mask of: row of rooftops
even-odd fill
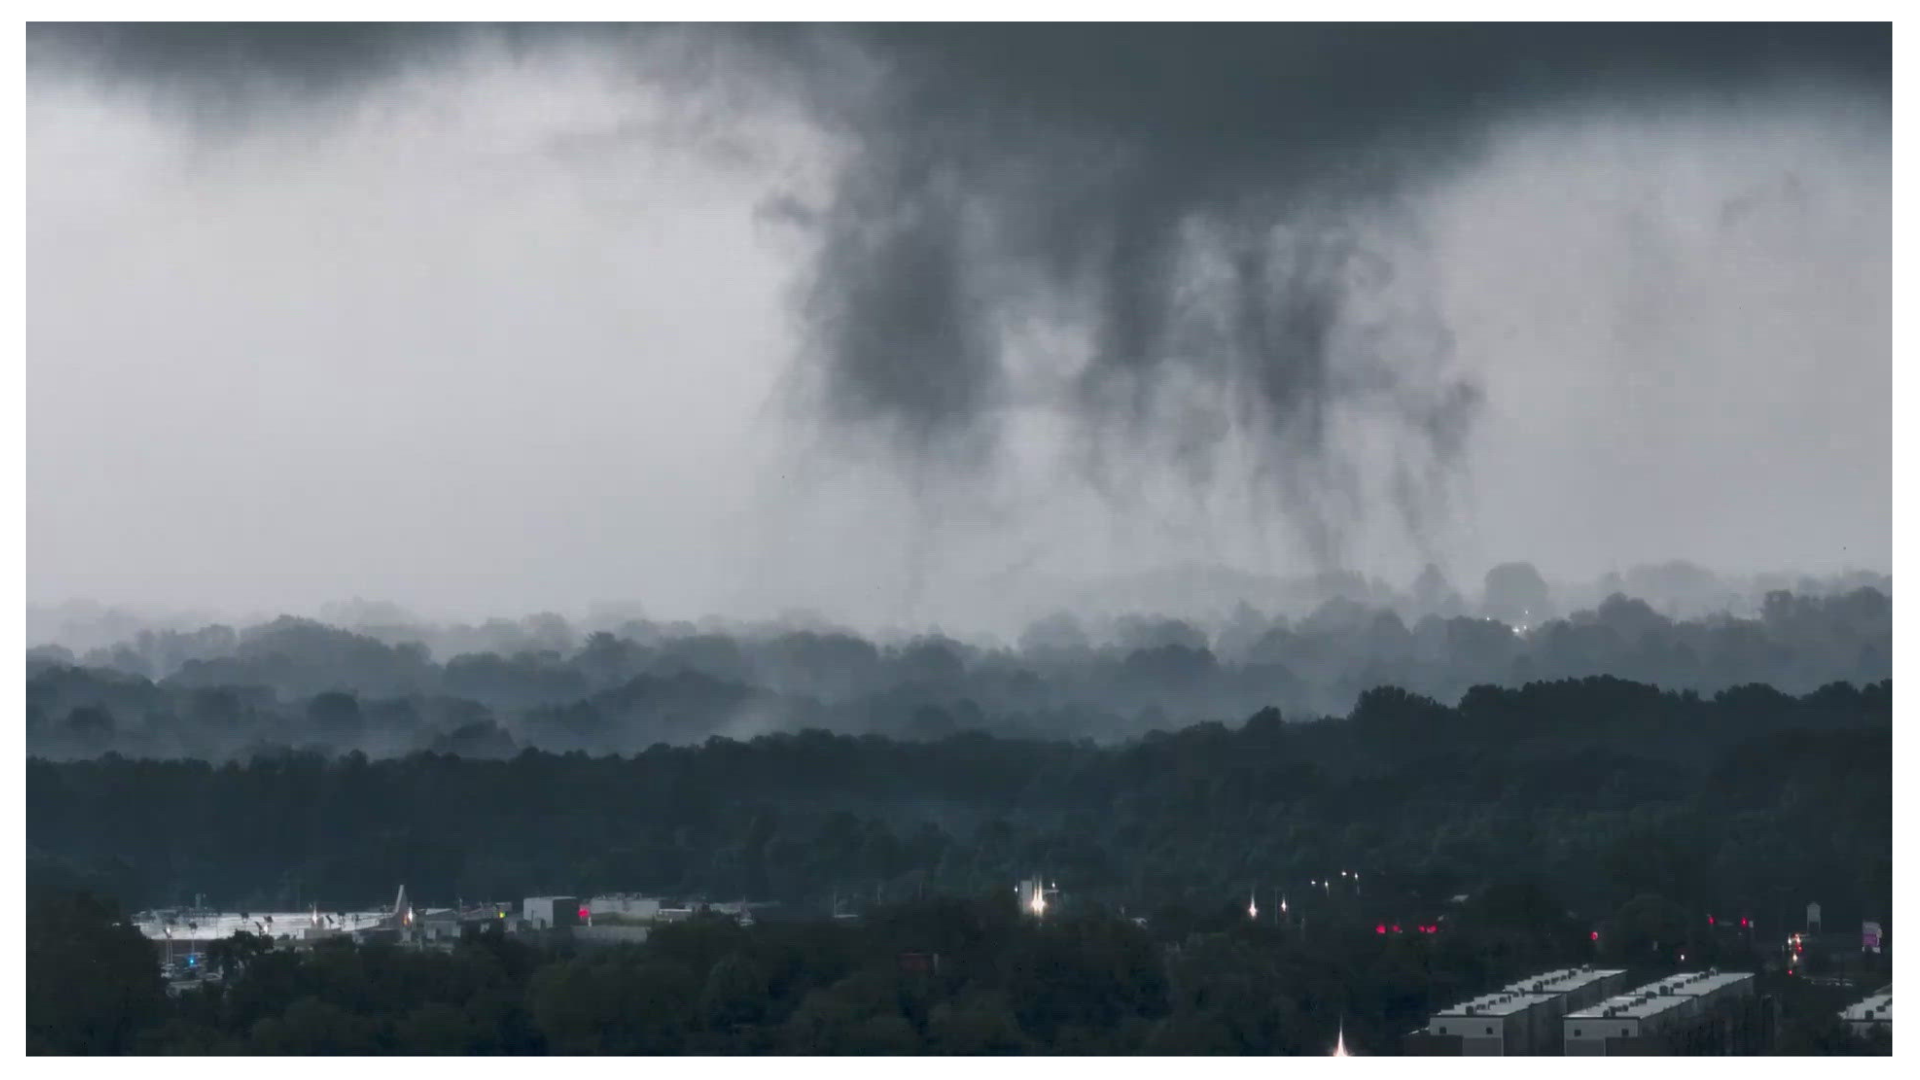
[[[1846,1008],[1841,1015],[1843,1019],[1851,1023],[1891,1023],[1891,991],[1889,987],[1869,997]]]
[[[1591,983],[1624,973],[1624,969],[1598,969],[1591,966],[1553,970],[1520,980],[1500,989],[1474,998],[1436,1013],[1435,1018],[1454,1018],[1468,1016],[1502,1017],[1525,1010],[1576,990]]]
[[[1751,973],[1724,973],[1711,970],[1674,976],[1608,999],[1588,1008],[1569,1014],[1566,1019],[1647,1018],[1703,998],[1752,979]]]
[[[1603,969],[1586,966],[1551,971],[1511,984],[1505,988],[1506,992],[1556,995],[1570,993],[1594,982],[1626,973],[1624,969]]]
[[[1496,990],[1435,1014],[1435,1019],[1465,1017],[1503,1017],[1552,1000],[1553,995],[1517,993]]]

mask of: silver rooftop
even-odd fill
[[[1531,1008],[1536,1005],[1552,1000],[1551,995],[1537,994],[1521,994],[1502,991],[1484,995],[1434,1014],[1434,1019],[1446,1018],[1457,1019],[1464,1017],[1502,1017]]]
[[[1751,973],[1723,973],[1710,971],[1677,975],[1645,985],[1627,993],[1614,996],[1587,1008],[1568,1014],[1567,1019],[1603,1019],[1611,1017],[1643,1018],[1661,1013],[1693,999],[1751,979]]]
[[[1841,1015],[1845,1020],[1858,1022],[1891,1020],[1891,992],[1871,996],[1846,1008]]]
[[[1511,992],[1539,993],[1553,995],[1568,993],[1596,981],[1623,974],[1625,969],[1572,968],[1560,971],[1548,972],[1510,985],[1506,989]]]

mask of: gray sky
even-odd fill
[[[1884,28],[1192,29],[1178,42],[1096,29],[853,32],[93,29],[36,28],[28,33],[28,597],[297,611],[355,595],[463,617],[635,599],[662,616],[763,615],[802,605],[860,623],[1000,623],[1063,581],[1193,561],[1287,575],[1336,565],[1405,581],[1429,558],[1466,583],[1508,558],[1569,579],[1675,557],[1733,572],[1890,567],[1890,48]]]

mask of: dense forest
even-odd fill
[[[928,893],[973,894],[1042,872],[1078,896],[1140,911],[1168,902],[1206,905],[1357,869],[1374,881],[1359,902],[1384,905],[1404,886],[1407,903],[1428,905],[1524,867],[1582,912],[1603,914],[1644,893],[1691,912],[1737,907],[1772,924],[1788,902],[1821,899],[1835,921],[1886,914],[1891,854],[1891,684],[1832,685],[1798,698],[1753,685],[1707,697],[1602,678],[1471,690],[1454,708],[1389,687],[1366,693],[1347,717],[1294,723],[1267,709],[1234,726],[1208,722],[1115,745],[965,733],[921,741],[811,731],[600,756],[524,751],[500,761],[426,753],[391,759],[284,752],[223,764],[119,758],[27,764],[28,849],[112,880],[114,896],[138,907],[206,897],[255,907],[315,901],[346,905],[388,896],[399,882],[431,901],[625,890],[823,905],[835,894],[886,900]],[[1412,922],[1421,910],[1382,913]]]
[[[881,643],[826,626],[700,627],[632,620],[588,632],[554,616],[453,631],[420,627],[346,628],[286,617],[246,629],[150,630],[79,655],[45,644],[27,653],[26,741],[29,754],[78,759],[113,751],[129,757],[245,760],[273,746],[387,757],[421,751],[506,759],[522,748],[628,754],[654,746],[812,729],[930,741],[975,731],[1016,740],[1092,739],[1108,745],[1206,720],[1233,724],[1269,706],[1294,719],[1346,715],[1362,692],[1388,685],[1452,704],[1474,689],[1606,675],[1704,695],[1758,682],[1795,695],[1838,681],[1865,685],[1891,677],[1891,602],[1886,591],[1862,588],[1829,595],[1769,594],[1751,619],[1722,615],[1675,622],[1641,601],[1614,594],[1596,608],[1524,626],[1480,616],[1428,614],[1410,624],[1396,611],[1335,597],[1299,619],[1262,615],[1246,605],[1215,625],[1135,615],[1089,627],[1064,614],[1037,621],[1014,644],[970,643],[935,634]],[[1518,599],[1482,604],[1487,611],[1549,601],[1509,586]]]
[[[728,627],[627,621],[592,631],[553,617],[492,624],[465,640],[284,618],[244,630],[144,631],[79,656],[55,646],[28,652],[29,1043],[36,1052],[471,1053],[1323,1053],[1341,1023],[1356,1052],[1391,1053],[1431,1007],[1552,965],[1598,960],[1652,973],[1717,961],[1766,969],[1772,943],[1816,899],[1834,926],[1891,914],[1891,603],[1882,589],[1812,594],[1771,593],[1750,617],[1670,618],[1626,597],[1524,627],[1470,613],[1420,617],[1337,598],[1296,620],[1244,611],[1216,625],[1152,618],[1041,620],[1010,647],[929,636],[878,642],[826,626]],[[214,950],[227,981],[168,997],[148,947],[117,913],[195,900],[243,910],[371,906],[401,885],[429,905],[617,892],[768,903],[755,926],[705,919],[661,928],[647,944],[575,952],[564,943],[479,936],[446,953],[333,943],[304,954],[241,937]],[[1832,1020],[1840,990],[1769,973],[1769,992],[1790,1003],[1782,1051],[1859,1052]],[[1013,883],[1035,874],[1058,885],[1057,907],[1038,924],[1013,910]]]

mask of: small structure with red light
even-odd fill
[[[523,917],[529,929],[543,930],[580,925],[585,922],[584,916],[588,911],[587,906],[574,896],[527,897],[523,902]]]

